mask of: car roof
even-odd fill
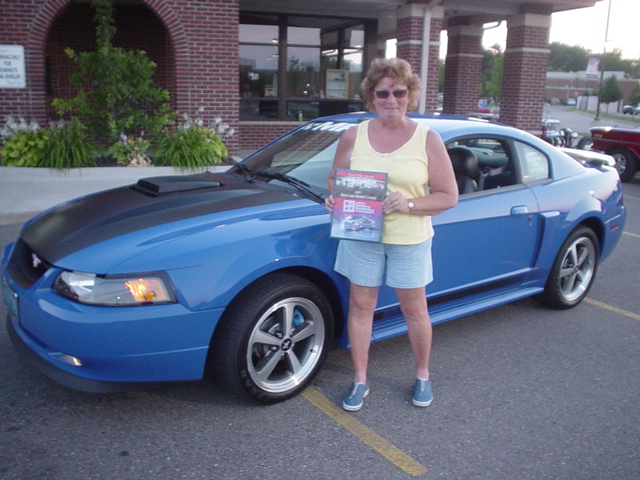
[[[444,141],[457,137],[471,134],[494,135],[508,136],[531,142],[537,143],[540,139],[528,133],[513,127],[484,119],[480,118],[438,113],[429,113],[421,114],[414,112],[407,115],[412,119],[425,124],[440,134]],[[375,118],[375,114],[368,112],[352,112],[350,113],[342,114],[319,118],[313,121],[326,121],[356,123]]]

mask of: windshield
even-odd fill
[[[327,176],[333,161],[335,152],[340,135],[354,124],[345,122],[313,122],[303,126],[247,158],[243,163],[253,171],[263,171],[275,174],[284,174],[306,183],[315,190],[327,192]]]

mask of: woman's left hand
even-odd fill
[[[383,212],[386,214],[394,212],[409,213],[409,208],[407,204],[407,200],[403,198],[402,194],[397,191],[390,194],[383,202]]]

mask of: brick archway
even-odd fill
[[[72,0],[46,0],[39,6],[35,15],[33,15],[33,6],[25,7],[25,12],[29,9],[29,14],[16,12],[16,21],[11,22],[17,30],[27,32],[25,46],[25,66],[27,73],[27,88],[19,90],[8,90],[2,93],[8,97],[5,104],[9,111],[28,112],[25,116],[32,118],[43,124],[48,120],[46,65],[46,46],[51,27],[64,9],[71,4]],[[190,71],[187,36],[178,16],[167,3],[159,0],[143,0],[144,5],[159,18],[167,31],[174,51],[173,77],[175,107],[179,110],[189,110],[188,72]],[[18,19],[24,19],[21,23]]]
[[[188,110],[190,106],[189,102],[188,73],[190,70],[190,57],[188,47],[188,41],[186,32],[178,16],[172,8],[168,5],[166,1],[158,0],[143,0],[143,3],[149,7],[159,18],[167,30],[173,47],[174,55],[174,68],[175,88],[174,92],[175,98],[174,103],[177,110],[182,111]]]

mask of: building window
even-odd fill
[[[363,66],[366,56],[366,36],[375,34],[375,22],[349,21],[335,18],[240,13],[240,120],[309,120],[323,115],[361,110],[363,106],[359,86],[362,79]]]

